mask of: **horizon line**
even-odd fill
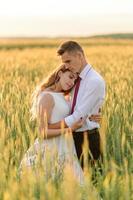
[[[100,37],[109,36],[117,35],[121,36],[124,35],[122,36],[127,35],[133,35],[133,32],[125,32],[123,33],[119,32],[113,33],[115,32],[111,33],[111,32],[109,33],[97,34],[85,35],[87,36],[83,35],[79,36],[75,35],[76,36],[72,35],[68,35],[64,36],[66,35],[62,36],[64,35],[54,36],[42,36],[44,35],[40,36],[27,36],[29,35],[25,36],[27,35],[18,36],[20,35],[16,36],[0,36],[0,39],[40,39],[38,38],[43,39],[54,39],[58,38],[56,39],[65,38],[88,38],[97,37],[102,36]]]

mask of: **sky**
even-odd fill
[[[37,37],[41,36],[41,37],[74,36],[87,36],[100,34],[115,33],[133,33],[133,0],[20,0],[0,0],[0,37]]]

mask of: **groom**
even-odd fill
[[[99,110],[102,105],[105,98],[105,83],[103,79],[99,73],[94,70],[92,66],[88,63],[83,50],[82,48],[77,42],[73,41],[67,41],[67,42],[62,43],[57,52],[60,57],[61,57],[62,63],[64,63],[68,69],[69,69],[73,72],[79,74],[79,78],[75,86],[72,97],[72,101],[71,103],[72,107],[71,114],[67,117],[64,120],[65,127],[71,127],[73,123],[77,121],[81,118],[88,116],[88,117],[92,115],[93,114],[98,114]],[[100,137],[98,127],[99,129],[99,124],[95,122],[91,121],[87,118],[84,124],[80,129],[76,130],[73,136],[77,153],[78,158],[81,160],[81,165],[83,168],[83,156],[82,149],[84,137],[84,134],[87,133],[88,145],[89,150],[91,155],[91,161],[95,162],[95,160],[99,160],[100,156]],[[61,122],[52,125],[54,129],[55,128],[60,128],[61,124]]]

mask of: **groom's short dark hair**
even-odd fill
[[[74,41],[67,41],[63,43],[62,43],[57,51],[57,54],[60,56],[64,54],[66,52],[70,52],[79,51],[83,53],[84,54],[82,47],[76,42]]]

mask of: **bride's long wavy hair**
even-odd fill
[[[35,120],[37,117],[37,102],[39,94],[45,90],[45,89],[49,88],[54,91],[54,90],[56,86],[56,84],[59,80],[60,79],[59,74],[60,71],[64,72],[69,71],[70,71],[70,70],[66,68],[64,64],[58,67],[47,77],[37,86],[32,95],[32,105],[30,110],[31,114],[31,120]],[[70,92],[72,88],[70,90],[64,91],[63,90],[64,94],[65,95],[66,95]]]

